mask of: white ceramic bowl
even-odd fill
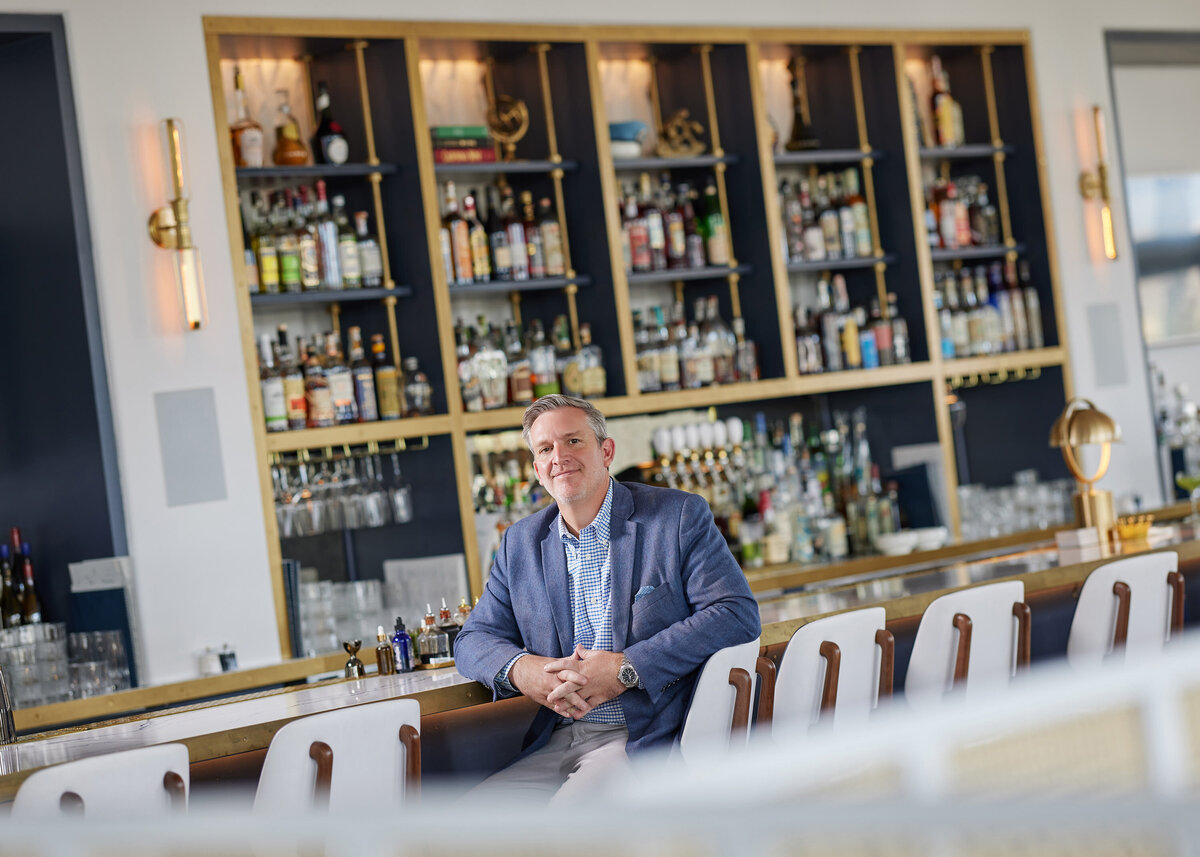
[[[917,540],[916,546],[918,550],[935,550],[944,546],[948,539],[949,534],[947,528],[943,526],[937,526],[935,527],[919,528],[912,531],[916,536]]]
[[[614,160],[625,160],[642,157],[643,149],[641,142],[634,140],[611,140],[610,145],[611,155]]]
[[[910,530],[902,530],[898,532],[881,534],[875,538],[875,545],[884,555],[895,556],[905,555],[912,552],[917,545],[917,536],[915,532]]]

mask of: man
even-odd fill
[[[699,667],[718,649],[756,639],[760,632],[759,609],[704,500],[687,492],[616,482],[607,474],[616,450],[601,413],[588,401],[554,394],[540,398],[525,411],[522,433],[533,454],[536,476],[556,503],[512,525],[503,535],[485,592],[455,641],[458,671],[491,687],[497,698],[521,693],[541,704],[517,760],[485,782],[481,788],[564,800],[580,794],[626,760],[626,753],[671,743],[682,724]]]

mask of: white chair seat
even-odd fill
[[[366,800],[374,805],[393,806],[419,788],[420,760],[420,709],[417,700],[393,699],[311,715],[290,722],[277,731],[271,741],[262,768],[255,799],[255,810],[294,812],[309,808],[352,811]]]
[[[1071,625],[1067,648],[1068,661],[1074,666],[1097,664],[1121,647],[1117,640],[1119,629],[1124,635],[1123,657],[1128,658],[1160,652],[1173,630],[1182,631],[1183,579],[1178,573],[1178,555],[1174,552],[1159,552],[1130,557],[1099,566],[1090,573],[1082,586]],[[1120,583],[1126,587],[1122,595]],[[1121,608],[1123,597],[1127,605]]]
[[[752,699],[753,685],[760,642],[757,638],[752,641],[718,650],[706,662],[697,681],[692,700],[681,731],[679,749],[685,760],[690,754],[727,748],[733,745],[731,734],[733,730],[737,691],[731,681],[731,671],[737,669],[744,670],[750,683],[750,694]],[[744,746],[748,736],[748,728],[735,739]]]
[[[60,764],[34,772],[21,785],[13,801],[12,814],[14,818],[39,818],[52,819],[66,813],[81,813],[87,818],[122,819],[148,817],[185,807],[190,780],[188,748],[184,744],[172,743],[101,755]]]

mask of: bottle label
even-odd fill
[[[508,240],[511,256],[512,275],[515,280],[524,280],[529,278],[528,256],[526,252],[521,252],[521,248],[527,247],[523,223],[511,223],[508,228]]]
[[[357,421],[358,413],[353,379],[349,369],[340,368],[328,372],[329,389],[336,421],[340,424],[349,423]]]
[[[709,265],[721,266],[729,264],[729,253],[728,236],[723,218],[718,213],[709,216],[708,259]]]
[[[338,245],[338,254],[342,277],[344,287],[351,288],[361,286],[362,273],[358,250],[358,243],[355,237],[351,235],[339,236]]]
[[[469,239],[472,261],[472,270],[475,281],[484,282],[490,280],[491,270],[491,264],[489,256],[489,244],[485,230],[481,228],[472,228],[469,232]]]
[[[380,419],[377,405],[374,375],[370,367],[362,366],[353,370],[354,393],[358,408],[360,422],[371,422]]]
[[[239,156],[238,165],[246,167],[262,167],[264,163],[264,135],[262,130],[256,127],[251,126],[244,128],[237,132],[236,141],[236,149]]]
[[[382,257],[379,246],[375,241],[365,241],[358,244],[361,275],[364,283],[379,284],[383,278]]]
[[[280,282],[278,257],[276,249],[273,245],[263,243],[258,247],[257,252],[260,288],[264,293],[278,293]]]
[[[330,426],[335,424],[333,403],[329,388],[325,386],[315,386],[307,389],[306,394],[309,427],[321,427]]]
[[[338,134],[322,136],[319,141],[325,162],[338,165],[345,164],[349,156],[349,150],[348,143],[342,135]]]
[[[456,282],[461,285],[472,283],[474,278],[474,267],[469,230],[466,221],[456,220],[450,228],[450,235]]]
[[[249,294],[256,294],[260,292],[259,272],[254,251],[252,248],[246,247],[244,256],[245,272]]]
[[[297,375],[284,378],[283,384],[288,428],[293,429],[305,428],[307,421],[307,406],[305,386],[302,376]]]
[[[320,287],[321,282],[318,249],[316,239],[310,234],[305,234],[299,241],[299,257],[301,285],[306,289],[315,289]]]
[[[572,359],[565,366],[563,372],[562,385],[564,394],[572,396],[579,396],[584,393],[584,371],[577,359]]]
[[[400,418],[402,411],[400,400],[398,372],[391,365],[375,368],[374,383],[377,401],[378,417],[383,420],[392,420]]]
[[[449,230],[443,227],[439,233],[440,252],[447,284],[452,286],[456,283],[450,234]]]
[[[507,280],[512,274],[512,256],[506,232],[502,230],[492,233],[490,241],[496,276]]]
[[[548,222],[542,226],[542,238],[545,257],[546,276],[553,277],[565,275],[565,264],[562,249],[560,230],[557,222]]]
[[[279,255],[279,273],[280,285],[288,291],[298,291],[301,284],[301,260],[298,252],[285,252]]]
[[[590,398],[605,397],[607,389],[607,378],[605,369],[599,365],[586,368],[583,373],[583,395]]]
[[[673,349],[664,349],[660,352],[659,365],[659,373],[663,387],[674,387],[680,383],[680,365],[677,350]]]
[[[288,410],[284,387],[283,379],[277,375],[262,380],[261,384],[266,427],[269,432],[288,430]]]
[[[532,381],[529,365],[525,363],[519,363],[510,369],[509,382],[510,398],[513,404],[527,404],[532,402],[534,397]]]

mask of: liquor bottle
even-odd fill
[[[817,294],[818,298],[816,326],[819,333],[824,357],[824,371],[841,371],[844,367],[841,341],[842,313],[834,308],[829,282],[822,277],[817,283]]]
[[[715,383],[722,384],[734,383],[737,379],[735,365],[737,346],[736,339],[733,333],[720,316],[718,296],[710,295],[707,300],[704,322],[701,326],[701,333],[707,341],[709,350],[712,355],[715,374]]]
[[[380,419],[379,414],[373,368],[366,356],[359,327],[353,326],[348,329],[350,372],[359,422],[372,422]]]
[[[877,351],[879,366],[890,366],[896,363],[895,351],[893,345],[893,330],[889,320],[884,318],[880,304],[877,298],[873,298],[870,303],[870,310],[869,327],[874,337]]]
[[[819,148],[820,142],[813,132],[810,115],[805,69],[805,58],[793,55],[789,60],[787,67],[791,76],[791,88],[793,113],[792,124],[788,140],[784,147],[789,151],[798,151]]]
[[[794,328],[797,345],[798,371],[801,375],[824,372],[822,349],[820,336],[813,322],[811,315],[803,305],[797,305],[794,309]]]
[[[526,190],[521,192],[520,198],[523,214],[523,223],[528,256],[529,278],[538,279],[546,277],[546,263],[545,250],[541,231],[538,227],[533,199],[531,191]]]
[[[541,321],[536,318],[533,323],[533,331],[532,346],[528,350],[530,362],[531,380],[534,399],[547,395],[561,393],[558,377],[556,354],[554,346],[547,340]]]
[[[865,257],[873,255],[874,251],[868,206],[860,192],[858,171],[854,168],[847,168],[843,174],[843,182],[845,190],[846,201],[852,213],[854,243],[856,255],[860,257]]]
[[[317,349],[310,345],[304,369],[307,412],[307,427],[312,428],[326,427],[335,425],[336,421],[330,387],[324,366]]]
[[[456,326],[456,349],[458,378],[464,409],[468,412],[479,412],[483,410],[482,388],[467,327],[460,322]]]
[[[660,390],[673,391],[681,389],[681,380],[680,357],[677,344],[665,322],[662,306],[655,306],[652,310],[654,316],[655,328],[651,335],[655,341],[655,347],[658,352],[658,366],[660,385]]]
[[[496,187],[490,187],[488,199],[488,214],[486,228],[488,235],[494,275],[497,280],[508,281],[513,279],[513,269],[511,248],[508,233],[501,212],[500,195]]]
[[[354,379],[350,368],[345,362],[338,332],[329,332],[325,338],[325,371],[334,413],[335,423],[340,424],[359,422],[358,406],[356,401]]]
[[[1044,347],[1044,334],[1040,304],[1040,300],[1037,289],[1032,283],[1030,266],[1028,260],[1021,260],[1019,264],[1019,275],[1026,313],[1030,348],[1039,349]]]
[[[636,197],[632,194],[626,195],[622,228],[630,249],[630,270],[634,272],[648,272],[654,269],[647,222],[638,207]]]
[[[732,328],[736,343],[735,365],[736,379],[740,382],[750,382],[759,380],[759,373],[756,344],[753,340],[745,339],[745,319],[741,316],[737,316],[732,319]]]
[[[566,274],[565,255],[560,224],[549,198],[544,196],[539,203],[539,227],[545,260],[545,276],[550,277],[560,277]]]
[[[287,339],[287,324],[279,324],[277,332],[277,340],[279,351],[279,370],[283,381],[284,397],[287,419],[287,428],[291,430],[304,429],[307,424],[307,400],[305,379],[302,360],[303,348],[298,340],[296,350],[297,359],[292,359],[292,353],[289,349]]]
[[[952,182],[945,182],[941,187],[940,199],[937,191],[939,186],[935,185],[935,198],[938,208],[938,229],[941,241],[941,246],[946,249],[955,249],[962,246],[959,242],[958,194],[956,184]]]
[[[714,266],[726,266],[730,264],[730,251],[728,230],[721,207],[714,180],[710,178],[706,184],[704,192],[704,216],[708,264]]]
[[[404,410],[401,380],[397,369],[388,356],[383,334],[374,334],[371,342],[373,381],[377,404],[378,418],[382,420],[394,420],[400,418]]]
[[[980,182],[973,197],[973,203],[970,207],[970,214],[972,241],[975,245],[992,246],[1000,243],[1000,231],[998,214],[995,206],[990,203],[987,192],[988,188],[986,183]]]
[[[942,246],[935,190],[934,186],[926,186],[925,191],[925,199],[924,222],[928,244],[931,249],[938,249]]]
[[[391,640],[395,661],[395,665],[397,673],[407,673],[413,670],[414,664],[411,638],[401,618],[397,617],[395,621],[394,632]]]
[[[787,261],[800,261],[804,259],[804,227],[803,212],[798,191],[793,189],[792,184],[786,178],[780,182],[779,192],[780,208],[784,225],[784,244]]]
[[[10,527],[10,536],[11,560],[14,568],[15,576],[14,578],[16,585],[23,585],[23,577],[21,573],[22,567],[23,559],[28,553],[27,549],[23,550],[22,545],[23,544],[19,527]]]
[[[291,111],[288,89],[278,89],[276,93],[278,105],[275,122],[275,146],[273,152],[273,162],[278,165],[294,166],[308,164],[310,154],[301,139],[299,126]]]
[[[983,340],[978,350],[979,354],[990,354],[999,353],[1002,349],[1002,337],[1001,320],[998,312],[991,301],[987,283],[987,272],[985,267],[981,265],[975,268],[975,286],[978,309],[981,320]]]
[[[803,242],[803,259],[810,261],[820,261],[826,259],[825,240],[824,232],[817,216],[817,212],[810,193],[810,186],[807,179],[802,178],[799,182],[798,196],[801,214]]]
[[[277,250],[274,231],[272,227],[272,214],[264,197],[256,192],[253,196],[255,210],[260,213],[259,223],[252,237],[251,242],[257,264],[259,291],[264,293],[275,294],[280,292],[280,282]]]
[[[665,232],[668,268],[681,269],[688,267],[687,254],[687,239],[682,212],[672,197],[669,174],[663,173],[658,190],[657,205],[661,213]]]
[[[891,328],[891,342],[895,357],[895,364],[906,364],[911,363],[912,358],[908,328],[906,319],[897,310],[897,297],[895,293],[887,293],[888,305],[888,316]]]
[[[639,392],[657,392],[661,390],[661,373],[657,342],[651,330],[648,312],[644,314],[642,310],[633,310],[633,319]]]
[[[347,162],[349,155],[349,147],[340,124],[333,118],[328,88],[325,82],[318,82],[315,106],[320,121],[312,139],[312,149],[315,163],[340,165]]]
[[[983,319],[981,315],[978,300],[970,270],[964,266],[959,273],[959,280],[958,289],[960,301],[963,305],[967,319],[968,357],[984,353],[984,338]]]
[[[677,189],[677,207],[683,222],[687,253],[687,268],[704,268],[707,263],[705,244],[705,239],[700,230],[695,210],[695,191],[686,183],[681,183]]]
[[[288,427],[288,417],[283,378],[277,367],[273,347],[272,337],[268,334],[262,334],[260,341],[260,383],[267,432],[287,431]]]
[[[362,283],[363,287],[374,288],[382,287],[383,282],[383,273],[382,256],[379,244],[375,236],[368,231],[368,211],[359,211],[354,214],[357,240],[357,246]]]
[[[444,598],[442,598],[442,603],[440,608],[436,626],[438,630],[446,634],[447,638],[447,655],[453,651],[454,642],[461,627],[454,619],[453,615]]]
[[[953,356],[957,358],[967,357],[971,355],[971,342],[969,328],[969,319],[967,311],[959,299],[956,277],[953,272],[946,272],[945,281],[946,302],[951,314],[951,333],[953,344]]]
[[[829,186],[826,176],[818,176],[816,184],[815,207],[824,242],[824,254],[823,259],[837,260],[842,258],[841,222],[837,210],[832,203]]]
[[[316,235],[322,287],[326,289],[341,289],[343,285],[338,238],[338,226],[329,210],[326,185],[323,179],[319,179],[315,184],[317,197],[314,214],[316,226]]]
[[[555,350],[555,363],[562,393],[569,396],[581,397],[583,393],[582,367],[578,363],[578,354],[572,345],[570,327],[565,315],[556,316],[553,330]]]
[[[447,634],[439,629],[435,623],[435,618],[431,605],[427,605],[427,610],[422,627],[416,641],[416,648],[419,660],[422,665],[428,665],[440,660],[449,658],[449,640]]]
[[[1010,352],[1016,350],[1016,326],[1012,305],[1011,295],[1005,285],[1004,280],[1003,268],[1000,262],[993,262],[988,269],[988,282],[991,301],[999,316],[1000,330],[999,340],[1000,350]]]
[[[478,338],[473,358],[480,387],[480,392],[483,409],[494,409],[504,407],[508,404],[508,361],[506,353],[500,348],[492,333],[486,316],[480,314],[478,318],[477,334]]]
[[[844,368],[848,370],[863,368],[862,340],[859,335],[860,327],[857,313],[850,306],[844,276],[835,273],[833,281],[836,308],[841,316],[842,335],[841,340]]]
[[[264,135],[262,126],[250,116],[247,104],[244,80],[239,68],[235,66],[233,71],[234,77],[234,91],[235,119],[230,127],[235,165],[239,167],[262,167],[264,163]]]
[[[279,264],[280,290],[289,293],[297,293],[302,291],[300,250],[297,234],[292,222],[292,191],[288,189],[276,197],[275,210],[275,240]]]
[[[332,199],[332,218],[337,227],[338,260],[340,268],[343,288],[358,288],[363,285],[361,264],[359,254],[357,236],[345,212],[345,198],[339,194]]]
[[[515,321],[511,319],[505,325],[505,351],[507,360],[508,384],[508,398],[512,405],[525,406],[533,402],[533,390],[529,357],[523,345],[518,327]]]
[[[449,280],[450,285],[470,285],[474,280],[474,269],[470,237],[470,224],[459,214],[459,204],[454,181],[447,181],[444,190],[444,213],[442,222],[448,239],[450,255],[453,271],[453,278]]]
[[[1028,318],[1023,291],[1018,284],[1017,267],[1015,262],[1010,259],[1005,262],[1004,271],[1005,290],[1008,295],[1012,309],[1014,332],[1014,345],[1017,350],[1027,350],[1030,346]]]
[[[313,207],[309,201],[308,188],[301,186],[293,198],[293,224],[298,250],[301,286],[305,290],[319,289],[321,285],[320,260],[318,245],[317,226],[313,218]]]
[[[474,192],[472,191],[464,196],[462,205],[463,209],[462,219],[466,222],[471,260],[471,269],[473,280],[479,283],[490,282],[492,270],[487,232],[478,217]]]
[[[933,55],[930,60],[932,89],[931,104],[938,146],[948,147],[957,146],[963,142],[959,137],[956,113],[958,108],[950,93],[948,76],[944,70],[939,56]]]
[[[22,603],[22,618],[23,624],[30,625],[40,623],[42,619],[42,608],[35,587],[33,565],[31,557],[29,543],[21,542],[21,554],[20,569],[23,582],[21,599]]]
[[[649,245],[651,270],[663,270],[667,268],[667,254],[665,226],[662,215],[653,198],[649,173],[643,171],[638,178],[638,207],[639,215],[646,223]]]
[[[856,237],[857,226],[854,211],[851,205],[843,182],[838,174],[834,173],[830,177],[829,182],[833,199],[832,205],[836,208],[838,216],[842,255],[846,258],[854,258],[858,255],[858,245]]]
[[[395,652],[391,642],[383,626],[379,625],[377,629],[377,639],[378,643],[376,647],[377,674],[381,676],[396,674],[396,665]]]
[[[955,346],[952,311],[949,304],[946,291],[946,272],[936,271],[934,277],[934,295],[935,311],[938,317],[940,334],[941,351],[943,359],[953,359],[955,355]]]
[[[506,184],[502,189],[503,200],[502,205],[502,218],[507,232],[511,256],[512,276],[513,280],[522,281],[529,279],[529,256],[524,224],[517,215],[512,188]]]
[[[14,584],[14,578],[9,545],[0,543],[0,618],[4,628],[19,627],[22,623],[22,605]]]
[[[405,384],[403,401],[407,409],[404,416],[414,416],[429,415],[433,413],[433,390],[427,376],[419,367],[419,362],[416,356],[410,355],[405,357],[403,363]]]
[[[582,370],[582,393],[585,398],[603,398],[607,392],[607,377],[601,348],[592,342],[592,335],[590,324],[582,323],[579,330],[580,346],[578,354],[578,362]]]

